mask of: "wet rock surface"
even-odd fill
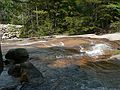
[[[119,77],[120,69],[119,71],[120,66],[119,59],[114,59],[116,58],[109,59],[112,55],[110,51],[119,47],[119,45],[108,40],[100,39],[80,38],[60,38],[58,39],[50,39],[45,41],[47,42],[39,41],[34,41],[28,40],[29,44],[23,43],[23,41],[20,42],[15,44],[9,44],[5,45],[5,44],[2,45],[4,53],[5,56],[7,50],[11,48],[18,48],[16,47],[26,48],[29,54],[30,58],[29,63],[24,63],[26,64],[22,66],[26,66],[28,67],[24,67],[29,77],[30,82],[25,84],[21,86],[20,84],[20,80],[15,78],[15,79],[7,74],[7,70],[6,68],[0,77],[0,89],[3,88],[14,88],[11,90],[119,90],[120,86],[120,80],[119,82],[120,76]],[[93,54],[97,55],[95,56],[89,55],[85,52],[89,51],[93,51],[94,48],[100,51],[102,51],[102,54],[98,52]],[[99,47],[95,47],[98,45]],[[103,47],[99,48],[101,46]],[[105,48],[104,50],[102,49]],[[110,52],[108,53],[105,52]],[[2,78],[7,78],[5,79]]]

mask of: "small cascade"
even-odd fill
[[[89,49],[87,49],[83,46],[79,46],[78,48],[79,50],[79,54],[66,55],[62,54],[63,55],[58,55],[57,54],[56,59],[62,59],[66,58],[69,59],[80,58],[82,56],[88,56],[93,58],[96,57],[96,58],[101,55],[104,55],[106,50],[107,51],[112,50],[112,49],[109,45],[105,44],[103,44],[99,43],[101,44],[96,44],[92,45],[94,44],[90,45],[89,44]]]
[[[112,49],[109,45],[105,44],[95,44],[95,45],[91,47],[91,50],[85,51],[88,56],[92,57],[96,57],[100,55],[103,55],[105,51],[109,50],[113,50]]]
[[[80,55],[84,55],[86,52],[82,46],[80,46]]]

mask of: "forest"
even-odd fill
[[[119,32],[120,30],[120,0],[0,0],[0,23],[2,24],[6,24],[23,25],[23,28],[21,28],[21,37],[37,37],[51,35],[56,35],[61,34],[70,35],[89,34],[93,33],[96,34],[101,34],[108,33]]]

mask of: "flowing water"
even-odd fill
[[[27,39],[16,41],[6,41],[2,43],[3,54],[4,56],[8,49],[20,47],[25,48],[28,50],[30,57],[30,62],[34,65],[36,69],[42,73],[45,79],[44,83],[36,86],[35,84],[29,84],[22,88],[19,88],[20,87],[20,83],[18,77],[17,79],[12,77],[7,74],[7,71],[8,67],[6,67],[0,77],[0,88],[12,86],[17,86],[18,90],[119,90],[120,86],[120,82],[119,80],[120,78],[118,74],[120,73],[119,71],[120,65],[119,60],[108,59],[112,56],[111,51],[119,47],[114,48],[115,44],[111,42],[107,41],[103,39],[99,39],[81,38],[75,38],[71,37],[73,38],[62,38],[54,39],[56,38],[45,40],[33,40]],[[31,72],[32,75],[35,72]],[[105,52],[110,52],[108,53]]]

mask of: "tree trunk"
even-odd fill
[[[1,47],[2,35],[0,35],[0,75],[2,73],[3,69],[3,60]]]
[[[36,19],[37,29],[39,24],[38,22],[39,18],[38,17],[38,13],[36,13]],[[36,11],[38,11],[37,5],[36,7]]]

